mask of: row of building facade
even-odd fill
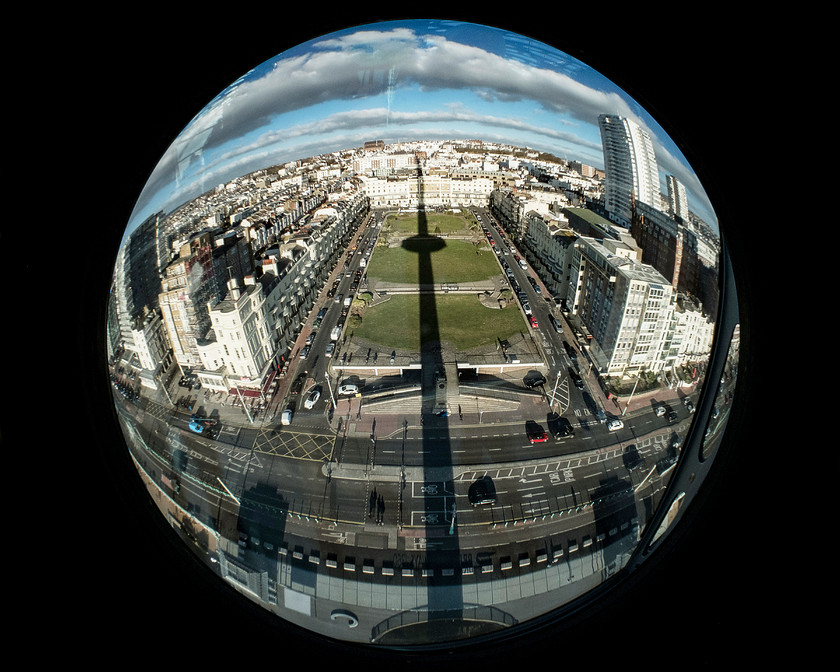
[[[258,180],[213,196],[214,204],[192,218],[203,226],[188,230],[171,217],[151,217],[122,248],[115,273],[109,326],[114,359],[137,371],[142,385],[157,390],[161,375],[174,361],[183,372],[195,373],[207,389],[258,395],[288,356],[308,314],[352,234],[371,209],[412,209],[418,207],[488,207],[510,238],[514,239],[551,295],[569,317],[599,374],[623,378],[645,372],[668,376],[680,366],[701,360],[710,349],[716,305],[717,240],[707,227],[690,218],[681,184],[669,177],[667,199],[647,187],[642,199],[631,184],[633,169],[622,169],[623,190],[609,180],[627,153],[613,137],[604,148],[620,157],[606,160],[606,177],[577,163],[560,170],[539,162],[489,161],[440,165],[425,151],[394,151],[380,145],[343,163],[287,175],[275,180]],[[631,143],[642,131],[625,132]],[[644,141],[646,161],[653,157]]]
[[[150,264],[145,275],[159,273],[159,293],[130,320],[118,309],[127,303],[125,296],[132,293],[130,285],[116,282],[126,274],[115,272],[109,324],[113,361],[138,372],[140,385],[153,390],[166,383],[160,376],[174,363],[183,375],[193,375],[207,390],[251,396],[260,395],[285,361],[329,274],[346,249],[347,242],[368,211],[367,198],[357,187],[330,195],[325,192],[310,205],[309,213],[290,228],[282,220],[262,219],[256,223],[241,217],[235,226],[213,227],[193,232],[161,270]],[[134,234],[148,239],[161,222],[154,220]],[[145,274],[137,272],[131,276],[137,278]]]

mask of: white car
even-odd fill
[[[354,384],[344,384],[338,387],[338,395],[354,395],[358,393],[358,386]]]
[[[607,423],[607,427],[609,431],[615,431],[620,429],[624,427],[623,422],[618,419],[612,419]]]
[[[320,391],[316,389],[307,398],[304,403],[305,408],[312,409],[320,397]]]
[[[291,409],[287,408],[282,412],[281,419],[281,425],[289,425],[291,422],[293,413]]]

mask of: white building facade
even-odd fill
[[[420,175],[396,175],[385,178],[364,176],[360,178],[364,185],[364,192],[370,200],[370,207],[390,207],[406,209],[421,207],[462,207],[486,205],[494,186],[493,179],[483,175],[472,178],[455,178],[442,171],[431,171]]]
[[[636,250],[619,242],[580,237],[572,252],[567,305],[591,336],[588,345],[590,356],[601,375],[626,377],[646,371],[657,373],[674,366],[675,355],[671,348],[676,295],[664,277],[652,268],[639,262]]]
[[[598,117],[602,141],[605,166],[605,208],[621,222],[630,223],[633,201],[640,201],[659,208],[660,196],[658,169],[651,136],[636,123],[630,119],[614,115],[603,114]]]
[[[272,366],[276,367],[278,351],[278,339],[270,317],[279,299],[279,281],[266,273],[258,282],[249,277],[243,287],[236,279],[228,282],[229,293],[223,301],[212,301],[208,307],[212,328],[197,344],[204,368],[196,372],[203,385],[213,391],[259,393],[272,373]]]

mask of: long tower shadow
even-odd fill
[[[442,355],[441,333],[434,289],[435,285],[431,256],[446,245],[439,237],[429,234],[424,199],[421,170],[418,165],[418,190],[417,235],[404,241],[403,248],[417,254],[421,356],[422,426],[423,467],[426,483],[451,483],[453,479],[453,463],[448,418],[437,413],[436,396],[440,378],[445,375],[445,362]],[[436,571],[428,580],[428,619],[429,634],[444,636],[455,634],[463,624],[463,598],[458,570],[460,563],[460,549],[453,498],[446,499],[448,510],[441,514],[442,498],[427,487],[424,504],[425,511],[439,517],[427,516],[427,559]],[[451,568],[455,570],[452,576],[444,577],[441,572],[442,568]]]

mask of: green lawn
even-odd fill
[[[466,233],[476,233],[469,230],[469,223],[464,216],[454,214],[426,213],[426,233],[433,235],[441,234]],[[407,213],[405,214],[392,214],[387,217],[385,224],[389,226],[394,233],[411,236],[418,234],[418,213]]]
[[[529,328],[517,306],[513,304],[503,309],[486,308],[473,294],[436,294],[435,306],[440,328],[440,340],[447,341],[459,350],[494,344],[497,338],[503,340]],[[388,349],[420,351],[420,296],[412,294],[406,295],[394,294],[388,301],[365,309],[362,324],[353,330],[353,335],[379,344]]]
[[[436,238],[425,240],[415,240],[410,242],[414,248],[426,246],[432,266],[432,282],[437,285],[441,283],[464,283],[484,280],[500,273],[499,265],[487,244],[483,243],[476,247],[470,241]],[[368,278],[377,278],[383,281],[418,285],[418,253],[402,247],[385,248],[379,247],[372,253],[367,272]]]

